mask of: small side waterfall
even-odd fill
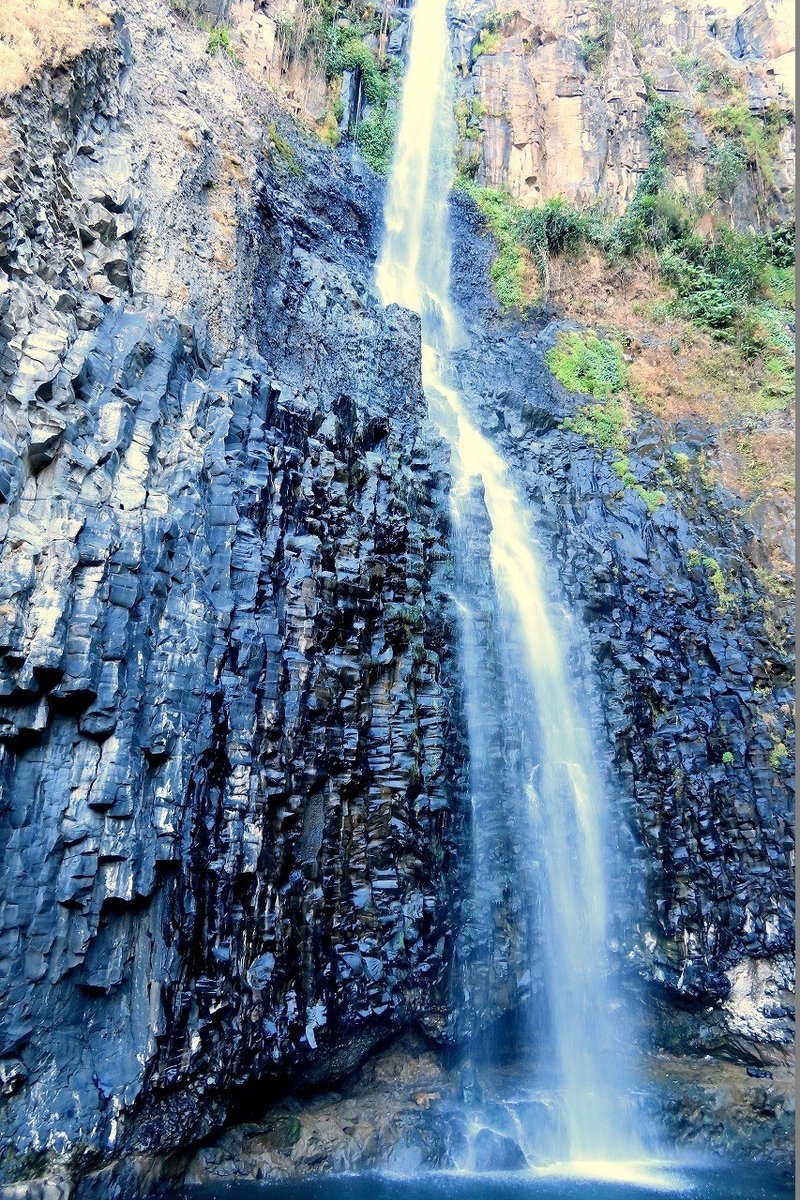
[[[470,539],[459,535],[474,509],[476,496],[488,512],[494,594],[492,621],[493,652],[499,655],[503,685],[492,699],[513,746],[498,778],[496,746],[490,745],[476,715],[481,711],[481,632],[487,624],[467,586],[457,598],[462,620],[462,652],[476,821],[483,805],[516,802],[523,813],[517,859],[534,865],[520,882],[538,913],[537,945],[543,946],[547,1023],[552,1038],[557,1090],[563,1106],[563,1159],[599,1175],[601,1166],[644,1157],[636,1126],[628,1111],[629,1067],[613,1028],[618,1015],[608,951],[607,855],[603,825],[605,802],[588,729],[565,664],[570,641],[569,620],[549,603],[525,506],[500,455],[475,426],[460,397],[451,356],[463,335],[450,299],[451,244],[447,220],[454,144],[452,73],[445,0],[419,0],[412,18],[411,45],[395,162],[386,200],[385,238],[376,278],[384,303],[397,303],[421,313],[423,341],[422,370],[431,417],[451,446],[454,480],[452,503],[458,555],[469,555]],[[469,562],[456,563],[458,578],[469,578]]]

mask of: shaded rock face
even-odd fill
[[[532,1093],[525,1070],[480,1069],[482,1093],[464,1105],[464,1067],[448,1066],[421,1040],[407,1035],[377,1053],[336,1089],[323,1089],[304,1099],[288,1097],[265,1112],[248,1118],[190,1156],[185,1173],[186,1182],[214,1187],[226,1182],[275,1181],[331,1172],[470,1170],[518,1170],[550,1164],[559,1144],[558,1101],[542,1092]],[[716,1152],[730,1162],[757,1161],[760,1179],[771,1162],[778,1172],[790,1172],[794,1097],[791,1074],[783,1068],[759,1073],[740,1064],[704,1057],[661,1054],[646,1062],[633,1103],[658,1124],[674,1145],[704,1156]]]
[[[256,321],[237,349],[215,357],[199,326],[129,294],[125,234],[136,222],[135,196],[104,162],[85,163],[94,182],[79,193],[80,160],[39,184],[32,158],[22,159],[3,199],[7,391],[0,583],[3,604],[0,828],[4,853],[2,1073],[6,1178],[35,1174],[60,1154],[80,1173],[113,1151],[169,1149],[198,1137],[222,1121],[232,1092],[252,1082],[310,1082],[348,1070],[378,1038],[416,1018],[439,1032],[448,1024],[465,808],[453,726],[458,702],[450,685],[444,460],[426,424],[419,374],[419,327],[411,314],[381,308],[370,289],[380,206],[375,184],[297,145],[302,182],[278,160],[258,180]],[[63,134],[79,142],[81,126],[111,120],[119,95],[113,51],[66,76],[79,117]],[[44,219],[65,247],[46,262],[38,241]],[[61,111],[53,106],[41,132],[55,142]]]

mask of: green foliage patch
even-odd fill
[[[483,55],[495,54],[501,44],[503,24],[509,19],[509,14],[497,11],[493,11],[485,17],[482,27],[479,32],[478,40],[473,48],[472,55],[473,62]]]
[[[752,113],[745,98],[741,101],[708,109],[704,113],[706,126],[714,133],[721,134],[740,155],[746,164],[756,170],[764,187],[769,188],[774,184],[773,161],[778,151],[781,139],[790,119],[789,114],[774,103],[767,106],[761,114]]]
[[[637,479],[629,460],[628,415],[621,399],[628,385],[628,374],[619,345],[615,342],[597,337],[593,332],[573,332],[559,334],[556,344],[548,353],[546,360],[550,371],[569,391],[593,396],[599,403],[582,407],[573,416],[563,420],[562,427],[575,433],[600,451],[613,453],[612,466],[623,488],[630,488],[641,498],[650,515],[667,500],[663,489],[649,489]]]
[[[341,29],[338,25],[331,30],[327,51],[326,70],[329,80],[336,81],[345,71],[358,72],[364,95],[370,107],[368,115],[349,131],[356,141],[366,161],[379,174],[387,174],[390,168],[397,130],[398,82],[395,66],[389,59],[380,60],[378,54],[365,39],[376,31],[370,23],[358,22]]]
[[[620,348],[617,343],[599,338],[593,333],[570,332],[559,335],[556,346],[547,353],[547,364],[554,376],[571,392],[584,393],[605,401],[625,390],[628,380],[627,371]],[[606,435],[594,443],[606,448],[613,446],[621,447],[617,437],[624,424],[624,412],[620,424],[614,420],[605,425]]]
[[[200,27],[208,33],[208,38],[206,46],[206,52],[211,58],[221,54],[238,65],[240,61],[231,42],[230,27],[224,23],[212,24],[202,18],[199,23]]]
[[[762,114],[752,113],[738,95],[739,84],[724,72],[706,72],[698,58],[686,55],[677,64],[698,89],[714,94],[716,107],[702,107],[702,118],[715,135],[709,155],[709,195],[697,197],[670,190],[668,164],[687,155],[689,142],[686,110],[658,95],[648,82],[646,124],[651,146],[650,160],[631,203],[620,217],[613,217],[595,207],[580,210],[558,197],[531,208],[523,208],[504,190],[477,186],[480,153],[463,153],[463,142],[480,136],[480,125],[466,100],[456,104],[456,118],[462,138],[462,159],[458,166],[458,184],[472,197],[485,218],[498,250],[490,274],[502,308],[523,308],[531,299],[532,263],[544,295],[548,291],[550,257],[594,247],[611,263],[655,255],[662,281],[672,293],[663,306],[664,314],[682,318],[737,348],[746,359],[764,363],[764,383],[752,399],[752,416],[759,417],[787,406],[793,391],[794,223],[764,232],[737,232],[720,225],[709,235],[697,235],[698,222],[716,199],[730,200],[744,170],[753,170],[763,180],[771,177],[771,163],[790,117],[776,105],[769,105]],[[605,40],[619,14],[606,5],[605,26],[598,16],[592,35]]]
[[[358,125],[356,135],[357,143],[366,161],[379,174],[386,175],[390,169],[397,131],[397,116],[395,107],[384,106],[374,110]]]
[[[733,596],[727,589],[727,581],[724,573],[717,559],[712,556],[702,554],[699,550],[693,549],[688,552],[688,564],[690,568],[702,567],[705,571],[708,583],[716,595],[718,612],[723,615],[730,610],[733,604]]]
[[[521,245],[518,234],[518,208],[507,193],[498,189],[479,187],[463,177],[460,185],[468,192],[487,221],[488,226],[497,246],[497,253],[490,269],[490,273],[499,303],[505,309],[521,306],[523,301],[523,284],[524,268]]]
[[[286,139],[280,132],[275,122],[272,122],[267,129],[266,138],[269,146],[292,174],[299,177],[303,172],[297,163],[293,149]]]
[[[364,93],[370,104],[385,106],[389,99],[392,91],[392,83],[387,72],[381,70],[374,50],[365,42],[356,37],[351,37],[331,49],[328,59],[328,73],[336,76],[347,70],[359,72]]]
[[[588,71],[593,72],[600,72],[608,61],[616,30],[616,14],[611,4],[602,6],[595,13],[591,28],[583,33],[580,40],[580,52]]]

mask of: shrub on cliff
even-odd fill
[[[621,393],[627,385],[627,371],[618,343],[598,338],[594,333],[571,332],[560,336],[556,345],[547,355],[548,366],[557,379],[570,391],[587,394],[601,400],[607,400],[613,395]],[[605,432],[599,428],[597,444],[607,447],[618,444],[619,426],[609,424]]]
[[[359,125],[356,134],[357,143],[366,161],[378,173],[384,175],[388,173],[391,163],[397,128],[397,119],[394,107],[375,108]]]
[[[391,82],[387,75],[381,71],[375,52],[362,40],[356,36],[348,39],[333,47],[329,53],[327,67],[328,75],[338,75],[345,71],[357,71],[360,75],[364,95],[371,104],[385,105],[391,93]]]
[[[786,322],[780,318],[779,308],[790,306],[793,296],[790,272],[783,264],[787,257],[786,246],[791,236],[785,229],[765,234],[739,233],[722,229],[710,240],[688,235],[665,247],[659,260],[664,279],[677,291],[676,311],[728,339],[739,341],[745,353],[752,356],[770,348],[787,355],[792,352],[791,339],[784,332]]]
[[[661,488],[647,488],[636,476],[629,457],[630,448],[628,431],[629,417],[624,401],[629,382],[628,373],[620,346],[614,341],[599,338],[593,332],[573,332],[559,334],[556,344],[547,354],[546,362],[553,375],[571,392],[588,394],[599,402],[581,408],[572,416],[563,420],[563,427],[575,433],[602,453],[611,452],[613,469],[623,488],[634,491],[645,505],[650,515],[667,500]]]

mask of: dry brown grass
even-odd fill
[[[670,426],[685,422],[715,431],[720,452],[713,472],[720,482],[747,499],[772,488],[789,495],[793,486],[792,462],[794,449],[793,405],[787,402],[786,409],[765,414],[758,401],[766,379],[763,361],[748,362],[735,346],[720,342],[687,321],[667,315],[664,302],[669,295],[659,280],[657,264],[638,261],[611,268],[600,254],[590,253],[577,259],[565,257],[551,263],[551,302],[567,316],[615,334],[622,343],[629,366],[632,387],[643,405]]]
[[[57,67],[73,59],[89,46],[96,43],[111,26],[110,5],[93,0],[0,0],[0,96],[9,96],[26,86],[46,67]]]

